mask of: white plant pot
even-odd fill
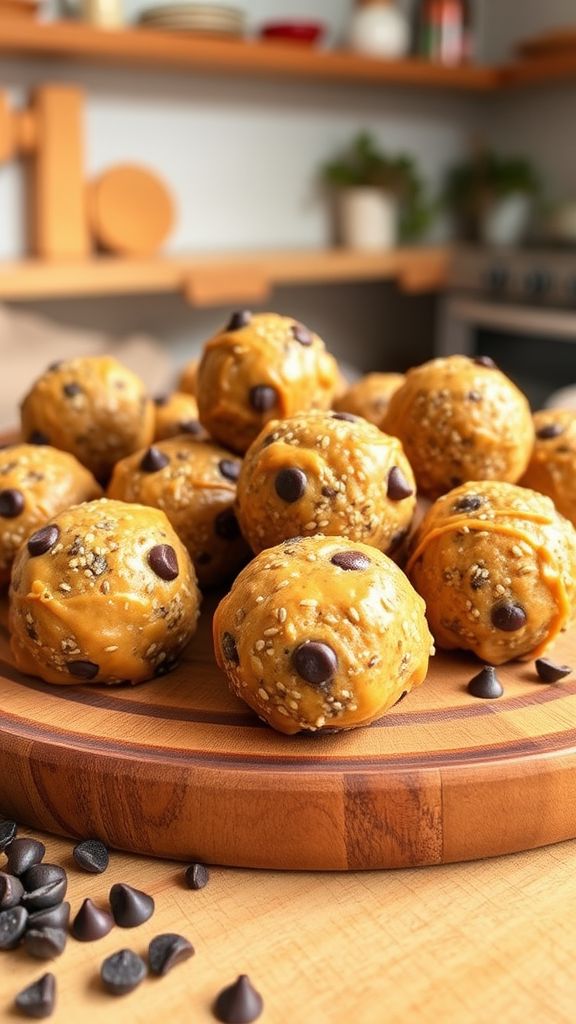
[[[395,196],[380,189],[369,187],[343,188],[338,195],[338,211],[340,240],[345,247],[358,250],[386,250],[396,247],[398,240],[398,202]]]
[[[510,246],[519,244],[525,237],[530,223],[532,208],[532,200],[530,196],[524,193],[514,193],[491,204],[484,214],[480,226],[481,239],[485,244],[493,246]]]
[[[410,30],[408,20],[394,4],[383,0],[383,3],[374,3],[357,9],[353,15],[349,31],[349,45],[356,52],[382,59],[396,59],[406,55],[410,42]]]

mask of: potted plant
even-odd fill
[[[446,203],[456,214],[465,237],[471,240],[479,240],[486,244],[499,246],[517,244],[522,241],[528,230],[533,212],[535,199],[540,190],[538,175],[529,160],[520,156],[503,156],[489,150],[481,150],[471,158],[453,167],[448,175],[445,192]]]
[[[332,189],[335,199],[340,240],[346,247],[365,250],[379,250],[393,248],[399,241],[417,238],[429,224],[431,209],[425,198],[424,189],[414,158],[405,154],[390,156],[382,152],[371,135],[363,133],[354,139],[350,147],[334,160],[324,166],[322,172],[323,180]]]

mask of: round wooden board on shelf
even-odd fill
[[[270,730],[230,693],[213,660],[211,638],[212,602],[208,601],[186,659],[174,673],[137,687],[51,686],[20,674],[11,665],[7,629],[0,629],[0,811],[32,826],[73,837],[98,836],[115,848],[164,857],[240,866],[295,869],[365,869],[441,863],[513,852],[576,837],[576,676],[553,686],[538,683],[532,662],[498,668],[506,694],[496,702],[473,699],[465,687],[479,664],[468,655],[440,653],[433,659],[427,683],[371,727],[339,735],[284,737]],[[570,663],[576,662],[576,632],[557,643],[553,658]]]
[[[146,168],[135,165],[126,164],[112,167],[104,172],[88,186],[88,212],[91,229],[96,240],[104,249],[126,256],[145,257],[154,254],[166,240],[173,226],[175,217],[173,200],[167,187],[159,177]]]

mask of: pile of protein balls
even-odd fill
[[[16,667],[54,684],[141,682],[170,672],[195,631],[203,589],[235,581],[214,615],[214,653],[234,692],[280,733],[333,732],[369,724],[425,679],[434,646],[473,651],[489,670],[512,659],[535,658],[548,680],[570,671],[540,657],[573,617],[576,596],[576,412],[531,412],[526,398],[489,358],[437,358],[405,374],[371,374],[349,389],[319,336],[292,317],[240,311],[206,344],[199,364],[187,366],[176,394],[152,401],[137,376],[109,357],[82,358],[50,365],[22,402],[22,442],[0,452],[0,576],[10,583],[11,643]],[[497,697],[497,686],[476,683],[470,693]],[[432,503],[416,528],[417,494]]]

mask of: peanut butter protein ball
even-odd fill
[[[556,409],[537,412],[534,417],[536,440],[529,465],[521,481],[521,485],[548,495],[553,501],[558,511],[576,526],[576,411]]]
[[[51,683],[66,685],[90,682],[99,684],[138,683],[165,672],[173,666],[195,631],[200,599],[193,567],[186,550],[161,510],[102,499],[76,506],[51,518],[49,523],[31,535],[16,557],[12,575],[9,616],[12,651],[17,668]]]
[[[415,536],[407,571],[414,585],[426,602],[429,625],[439,646],[448,649],[460,648],[472,651],[489,665],[499,665],[516,658],[538,658],[568,625],[574,614],[576,597],[576,529],[558,513],[550,499],[533,491],[506,483],[485,481],[469,483],[443,496],[429,510]]]
[[[195,437],[206,439],[207,435],[198,418],[198,408],[196,400],[192,395],[181,392],[175,392],[169,395],[154,400],[155,410],[155,423],[154,440],[161,440],[185,434]]]
[[[334,400],[334,410],[347,412],[360,416],[381,428],[391,397],[404,382],[405,378],[403,374],[395,373],[370,373],[348,387],[344,394]]]
[[[424,604],[400,569],[388,557],[371,547],[337,538],[313,537],[294,539],[258,555],[238,577],[231,590],[218,606],[213,622],[216,660],[227,676],[231,689],[280,733],[293,734],[302,731],[336,731],[369,724],[393,706],[401,696],[424,681],[433,647],[424,612]]]
[[[272,313],[254,314],[244,311],[234,314],[226,328],[206,344],[198,372],[197,395],[200,419],[210,435],[221,444],[239,453],[245,452],[265,424],[270,420],[313,408],[326,409],[331,404],[338,380],[338,369],[335,360],[326,351],[323,341],[313,332],[293,318]]]
[[[534,441],[534,427],[527,399],[487,356],[472,360],[461,355],[432,360],[409,371],[404,384],[392,395],[382,428],[400,438],[415,475],[419,491],[432,499],[469,480],[493,479],[516,483],[526,469]]]

